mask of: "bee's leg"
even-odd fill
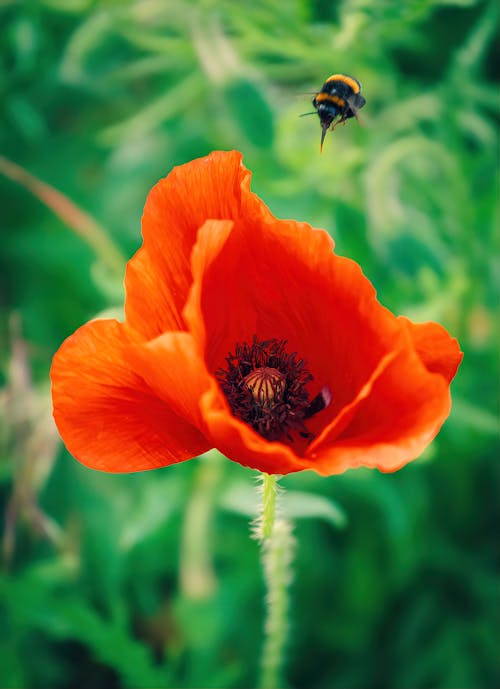
[[[344,122],[345,122],[345,117],[342,117],[337,120],[337,121],[332,123],[330,130],[332,131],[340,124]]]

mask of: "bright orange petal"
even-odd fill
[[[230,273],[235,262],[232,256],[235,252],[238,257],[244,248],[238,238],[228,244],[229,237],[234,227],[234,221],[212,220],[207,220],[200,229],[197,236],[197,241],[193,249],[191,257],[192,284],[188,299],[183,313],[185,321],[194,337],[200,350],[204,352],[206,344],[206,325],[202,315],[202,303],[206,300],[205,284],[216,271],[220,270],[224,271],[221,278],[225,284],[226,288],[217,303],[217,313],[219,318],[225,322],[225,328],[230,329],[232,324],[236,322],[238,328],[245,320],[244,315],[232,308],[232,300],[230,278]],[[223,264],[218,260],[224,250]]]
[[[156,184],[147,198],[142,221],[143,245],[128,264],[126,278],[126,300],[125,309],[127,322],[147,339],[152,339],[166,331],[185,329],[182,313],[191,283],[190,257],[200,227],[209,219],[236,219],[243,213],[257,214],[266,210],[263,203],[249,191],[249,171],[242,165],[240,152],[215,152],[206,157],[175,168],[167,177]]]
[[[320,432],[309,445],[307,453],[308,457],[317,457],[317,451],[322,448],[331,446],[335,440],[346,428],[355,416],[361,405],[372,393],[375,382],[379,379],[398,354],[398,350],[396,349],[384,355],[374,370],[369,378],[352,401],[345,405],[337,415],[330,422],[323,426]]]
[[[423,364],[430,372],[439,373],[449,382],[454,378],[463,356],[458,341],[450,336],[448,332],[440,325],[434,322],[429,322],[421,324],[417,324],[404,317],[399,318],[408,330],[413,341],[414,346]]]
[[[449,413],[451,404],[448,381],[441,375],[429,372],[424,366],[409,342],[397,354],[371,383],[369,394],[357,401],[350,422],[336,437],[328,437],[311,449],[310,455],[316,471],[325,475],[340,473],[349,468],[361,466],[376,467],[383,471],[394,471],[418,456],[436,435]]]
[[[68,449],[77,459],[91,468],[113,472],[130,472],[161,467],[197,456],[210,448],[206,440],[195,427],[156,395],[132,369],[126,353],[137,339],[124,325],[112,320],[96,320],[85,325],[65,341],[54,357],[51,371],[54,417],[60,433]]]
[[[203,360],[192,336],[185,332],[170,332],[144,344],[139,344],[131,348],[129,355],[134,367],[154,393],[168,404],[172,410],[199,428],[204,427],[199,402],[202,394],[208,390],[211,384],[211,379],[205,367]]]

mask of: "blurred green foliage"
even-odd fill
[[[358,469],[326,480],[309,472],[284,478],[297,541],[288,675],[290,686],[307,689],[494,689],[499,686],[498,455],[498,12],[497,3],[478,0],[361,0],[221,1],[5,0],[0,3],[0,166],[1,240],[0,263],[0,496],[2,507],[3,567],[0,573],[0,687],[5,688],[251,687],[255,685],[261,640],[263,586],[256,543],[249,539],[248,519],[253,510],[253,472],[212,456],[132,477],[101,474],[80,467],[59,444],[50,417],[48,374],[51,357],[63,339],[85,320],[122,303],[120,258],[112,264],[104,247],[109,236],[126,258],[140,245],[140,216],[147,191],[174,166],[218,148],[239,148],[254,175],[253,186],[278,216],[305,220],[330,231],[340,252],[359,261],[389,308],[418,320],[437,319],[458,337],[466,356],[453,387],[454,411],[438,438],[421,459],[392,476]],[[341,70],[361,80],[367,101],[360,128],[353,120],[330,135],[320,158],[318,118],[298,118],[325,77]],[[8,175],[8,159],[66,195],[105,228],[104,245],[64,223]]]

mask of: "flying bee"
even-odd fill
[[[329,129],[333,130],[338,124],[343,123],[348,119],[354,117],[358,120],[358,111],[367,103],[361,93],[361,84],[357,79],[343,74],[334,74],[328,78],[312,100],[315,111],[306,114],[318,114],[322,130],[320,146],[321,153],[326,133]]]

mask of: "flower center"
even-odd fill
[[[249,425],[267,440],[277,440],[285,436],[293,442],[292,432],[296,431],[303,437],[310,440],[313,436],[306,427],[304,421],[327,406],[331,400],[331,394],[327,385],[311,402],[306,386],[313,381],[313,377],[306,367],[306,363],[295,353],[286,353],[286,340],[273,339],[260,342],[255,335],[251,343],[236,344],[235,353],[229,353],[226,359],[226,367],[217,371],[216,376],[234,415]]]

